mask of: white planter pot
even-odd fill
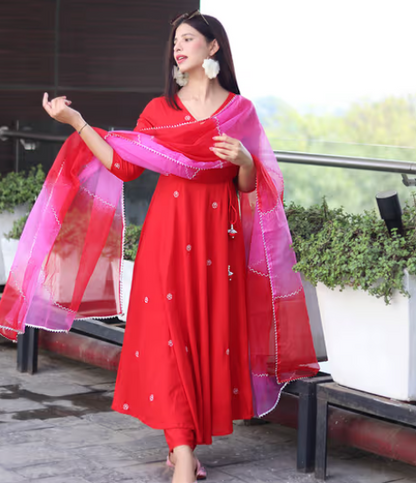
[[[416,277],[404,274],[404,286],[411,295],[410,299],[395,292],[390,305],[386,305],[383,299],[379,299],[361,290],[345,289],[342,293],[339,289],[332,290],[319,283],[317,287],[317,292],[331,373],[334,381],[345,386],[382,396],[405,401],[416,401]]]
[[[4,282],[0,282],[5,284],[8,278],[14,258],[16,254],[19,241],[12,239],[8,240],[5,238],[0,238],[0,250],[1,256],[3,263],[3,270]]]
[[[320,311],[317,297],[316,288],[311,283],[304,279],[303,275],[301,274],[302,283],[305,295],[306,302],[314,346],[318,362],[327,361],[327,354],[324,335],[323,331]]]
[[[28,210],[28,204],[24,204],[15,207],[13,213],[6,212],[0,213],[0,240],[2,240],[5,234],[7,234],[12,228],[14,222],[26,214]],[[10,269],[6,270],[6,266],[9,266],[6,260],[6,255],[2,253],[2,242],[0,245],[0,284],[5,284],[7,280]]]
[[[121,320],[126,321],[126,317],[129,304],[131,288],[132,283],[133,275],[134,262],[124,260],[123,264],[122,283],[122,297],[123,315],[120,315],[117,317]]]

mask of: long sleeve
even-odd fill
[[[110,170],[114,175],[120,179],[125,182],[131,181],[137,178],[144,172],[144,168],[138,166],[128,162],[121,158],[115,150],[113,150],[113,156],[112,165]],[[144,110],[138,121],[134,131],[138,131],[144,128],[152,127],[152,125],[148,119],[144,116],[145,112]]]

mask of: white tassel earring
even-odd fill
[[[213,79],[217,77],[220,71],[220,65],[218,61],[210,58],[204,60],[202,67],[204,68],[206,76],[210,79]]]
[[[182,87],[186,85],[188,82],[189,74],[187,73],[182,73],[178,67],[174,65],[173,70],[173,74],[172,72],[173,77],[178,85]]]

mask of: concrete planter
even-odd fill
[[[0,273],[0,283],[5,284],[8,278],[14,258],[16,254],[19,240],[10,239],[10,241],[4,237],[0,239],[0,259],[3,263],[1,267],[3,269]]]
[[[130,261],[124,260],[123,264],[122,283],[122,297],[123,315],[117,316],[121,320],[126,321],[126,317],[129,304],[131,288],[132,283],[133,275],[134,262]]]
[[[0,240],[3,240],[4,235],[10,232],[13,226],[14,221],[18,220],[26,214],[28,210],[28,204],[23,204],[15,207],[13,213],[7,212],[0,213]],[[2,247],[3,243],[0,243],[0,284],[5,284],[7,280],[8,275],[10,268],[6,273],[6,265],[10,267],[6,259],[6,255],[2,251]]]
[[[316,286],[331,374],[335,382],[345,386],[382,396],[405,401],[416,401],[416,278],[405,272],[404,277],[404,286],[412,297],[406,298],[398,293],[394,294],[391,304],[386,306],[384,300],[371,296],[367,292],[347,288],[342,291],[329,289],[321,283]]]
[[[316,287],[306,280],[304,278],[302,274],[301,275],[302,283],[305,295],[310,324],[316,355],[319,362],[326,361],[327,359],[327,354],[324,335],[322,325],[320,310],[317,296]]]

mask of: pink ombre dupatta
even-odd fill
[[[97,130],[124,160],[165,175],[173,175],[192,180],[203,180],[207,173],[236,168],[228,163],[218,160],[209,149],[214,135],[223,133],[240,140],[253,156],[257,170],[257,187],[253,193],[240,193],[241,209],[247,260],[247,297],[251,367],[255,412],[263,416],[277,405],[282,387],[288,382],[316,374],[318,370],[309,324],[304,295],[299,274],[292,271],[295,259],[283,206],[283,179],[274,155],[251,102],[236,95],[219,114],[202,121],[194,121],[172,126],[160,126],[139,132],[121,131],[107,133]],[[58,155],[26,224],[0,305],[0,334],[14,341],[27,325],[54,331],[68,331],[75,318],[114,316],[121,313],[121,274],[124,225],[122,183],[95,158],[75,132],[65,143]]]

